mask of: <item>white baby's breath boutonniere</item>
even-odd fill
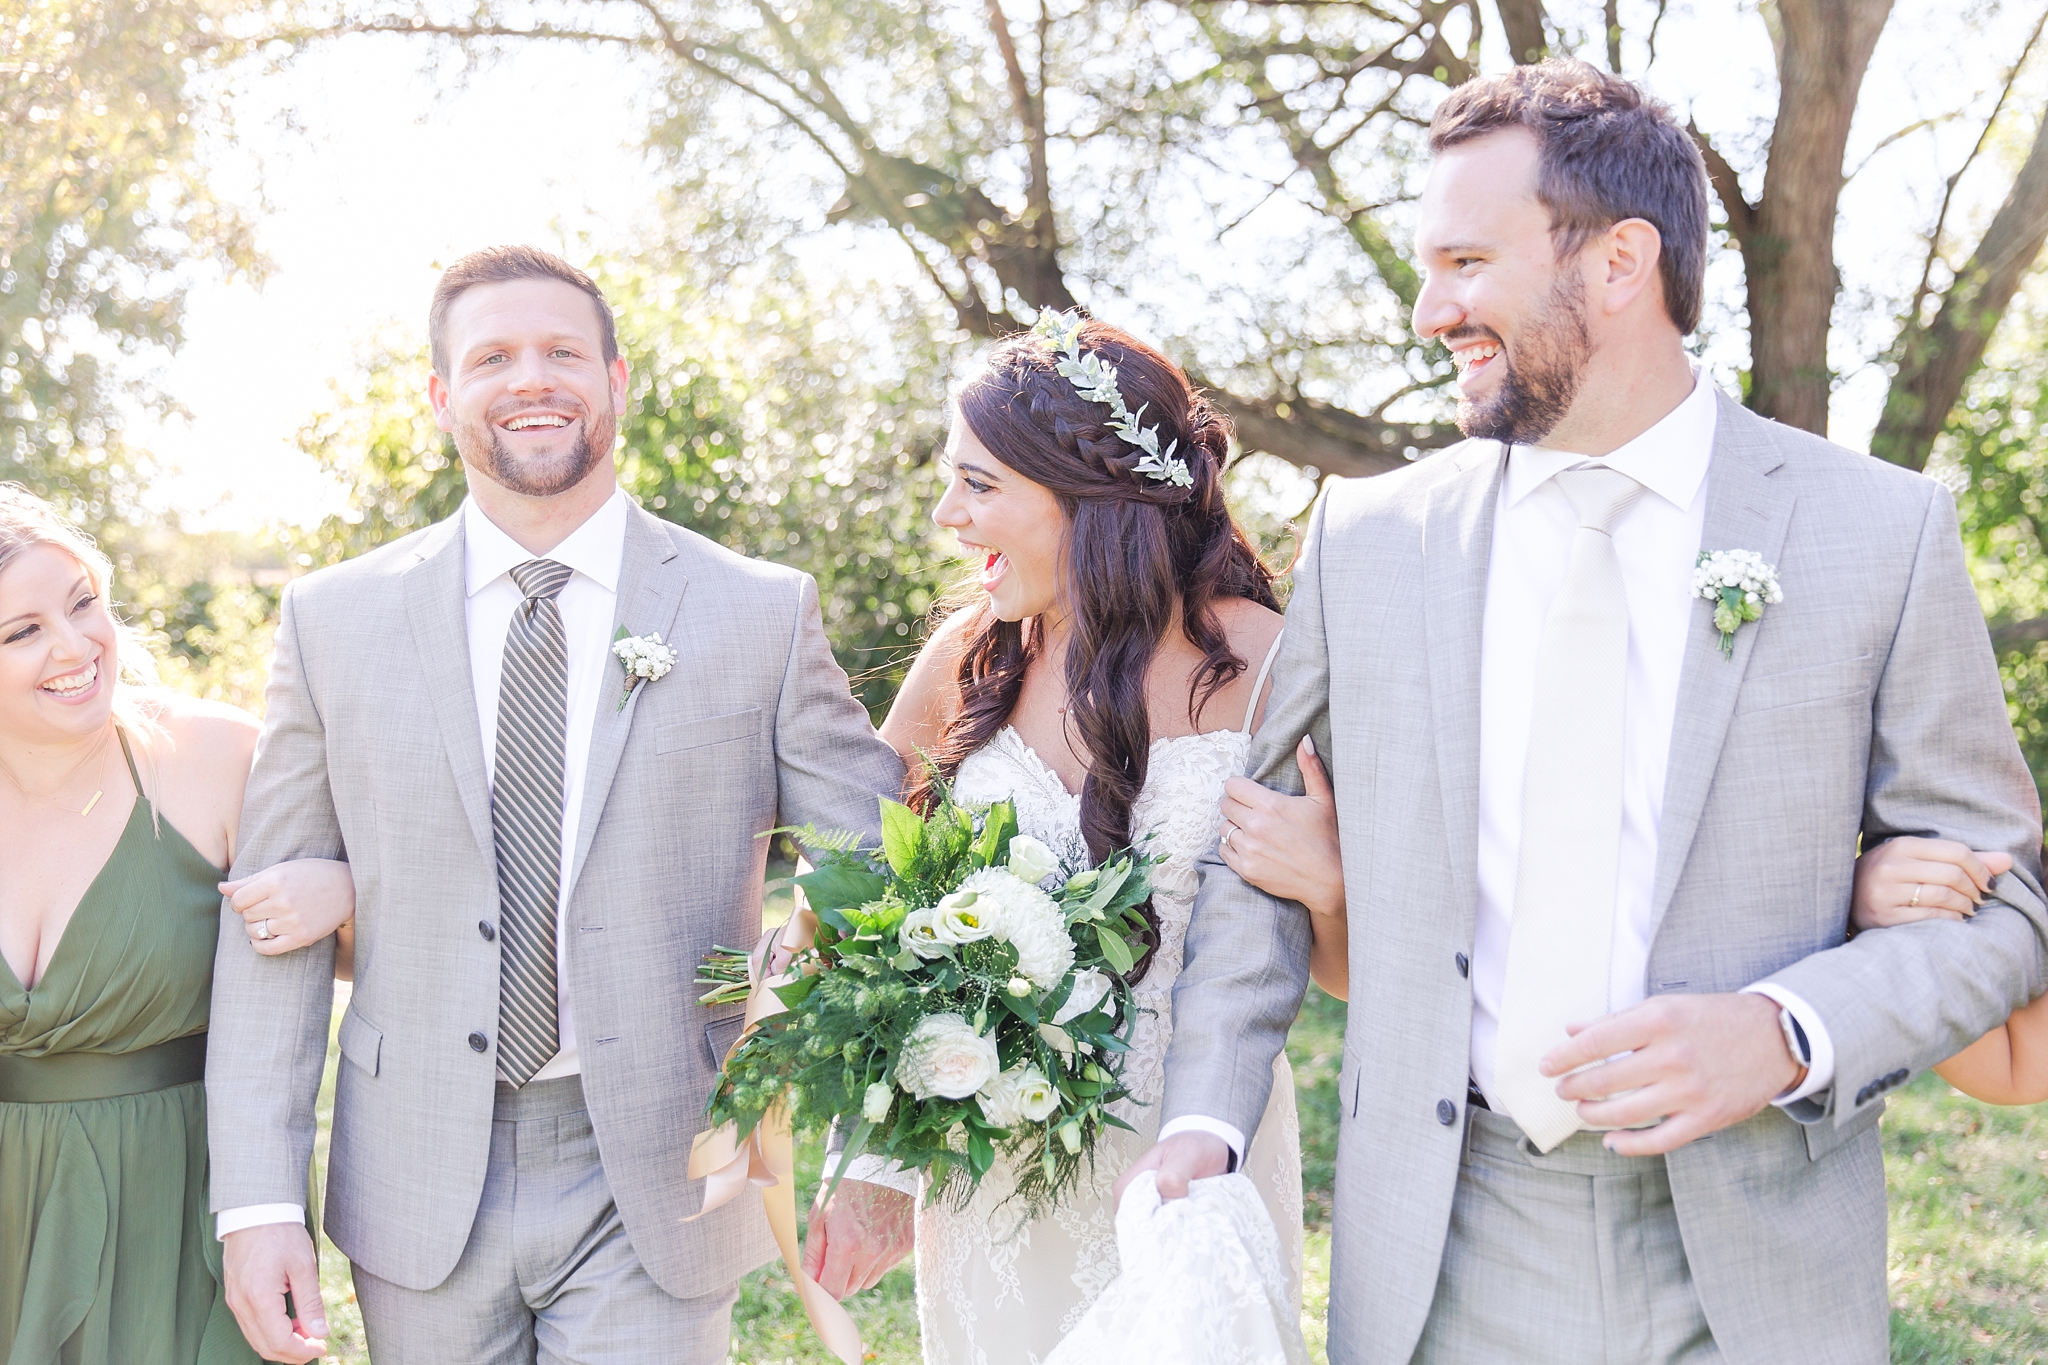
[[[636,688],[645,682],[657,681],[670,671],[678,658],[676,651],[664,643],[658,632],[643,636],[630,636],[624,627],[619,626],[611,651],[620,662],[625,674],[625,684],[616,709],[622,711]]]
[[[1766,563],[1755,552],[1744,550],[1701,551],[1692,585],[1695,595],[1715,603],[1713,622],[1719,634],[1719,645],[1724,657],[1731,657],[1736,633],[1744,623],[1759,620],[1765,606],[1781,604],[1783,597],[1774,566]]]

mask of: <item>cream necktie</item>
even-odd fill
[[[1495,1097],[1538,1149],[1547,1152],[1585,1125],[1538,1068],[1540,1058],[1567,1039],[1565,1024],[1607,1014],[1621,827],[1628,623],[1625,587],[1610,528],[1644,490],[1628,475],[1600,466],[1582,466],[1553,476],[1577,511],[1579,521],[1564,580],[1546,615],[1537,658],[1523,804],[1518,874],[1499,1027]]]

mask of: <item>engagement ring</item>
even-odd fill
[[[276,936],[269,929],[270,920],[266,918],[257,922],[254,927],[254,936],[259,940],[269,940]]]
[[[1916,884],[1915,892],[1909,904],[1909,908],[1917,908],[1924,888],[1924,884]]]

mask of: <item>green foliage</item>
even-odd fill
[[[121,357],[178,344],[188,277],[179,268],[197,260],[247,270],[258,263],[247,222],[212,196],[193,155],[199,104],[193,75],[239,50],[226,34],[227,0],[161,0],[147,5],[104,0],[0,0],[0,226],[0,479],[19,479],[94,530],[134,513],[145,467],[120,441],[119,404],[123,394],[165,407],[149,389],[120,382],[114,372]]]
[[[1018,1197],[1037,1208],[1078,1178],[1103,1127],[1128,1127],[1109,1107],[1129,1095],[1119,1078],[1133,1016],[1129,987],[1119,979],[1133,957],[1126,943],[1144,928],[1139,908],[1150,895],[1148,860],[1124,853],[1068,878],[1050,905],[1076,946],[1071,967],[1056,982],[1026,981],[997,917],[994,935],[962,942],[911,936],[912,914],[982,914],[980,896],[1006,914],[1000,886],[966,881],[976,873],[1008,864],[1017,818],[1010,802],[968,808],[943,797],[926,817],[883,799],[883,847],[862,850],[804,829],[794,833],[819,864],[798,879],[819,922],[814,946],[797,953],[786,977],[771,987],[785,1010],[761,1019],[730,1054],[708,1105],[712,1122],[736,1124],[743,1135],[783,1107],[799,1135],[820,1136],[836,1119],[851,1126],[847,1158],[867,1149],[929,1174],[934,1197],[949,1190],[960,1198],[992,1168],[1000,1151],[1015,1164]],[[1004,1072],[1032,1067],[1057,1090],[1057,1106],[1040,1120],[993,1118],[976,1097],[915,1096],[901,1073],[908,1043],[926,1018],[951,1014],[994,1043]],[[1053,1023],[1083,974],[1108,967],[1112,996],[1074,1019]],[[701,980],[724,991],[737,974],[732,952],[723,949],[709,957]],[[998,871],[995,882],[1045,903],[1039,892]]]
[[[2048,434],[2042,423],[2048,412],[2048,347],[2035,340],[2010,347],[2005,362],[1979,371],[1951,415],[1929,470],[1954,486],[1965,545],[1983,608],[1995,624],[2048,617]],[[2000,650],[2000,669],[2015,730],[2038,786],[2048,793],[2048,643],[2019,640]],[[2013,318],[2022,338],[2042,335],[2030,315]]]

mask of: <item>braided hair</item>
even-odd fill
[[[1191,715],[1248,666],[1232,649],[1214,605],[1220,598],[1241,597],[1278,611],[1269,571],[1225,504],[1222,480],[1231,434],[1230,422],[1167,357],[1115,327],[1091,319],[1079,331],[1080,346],[1115,367],[1124,403],[1187,461],[1192,482],[1185,487],[1133,472],[1142,454],[1108,427],[1109,408],[1086,400],[1055,370],[1056,354],[1044,339],[1028,333],[1001,341],[957,397],[959,418],[997,461],[1054,494],[1066,520],[1059,593],[1072,627],[1064,668],[1068,718],[1089,761],[1079,811],[1083,836],[1095,860],[1131,842],[1131,809],[1147,778],[1151,738],[1145,686],[1150,665],[1179,608],[1181,632],[1204,656],[1189,682]],[[1009,722],[1043,633],[998,619],[985,597],[971,608],[956,673],[962,704],[930,750],[930,764],[913,780],[912,803],[920,803]]]

